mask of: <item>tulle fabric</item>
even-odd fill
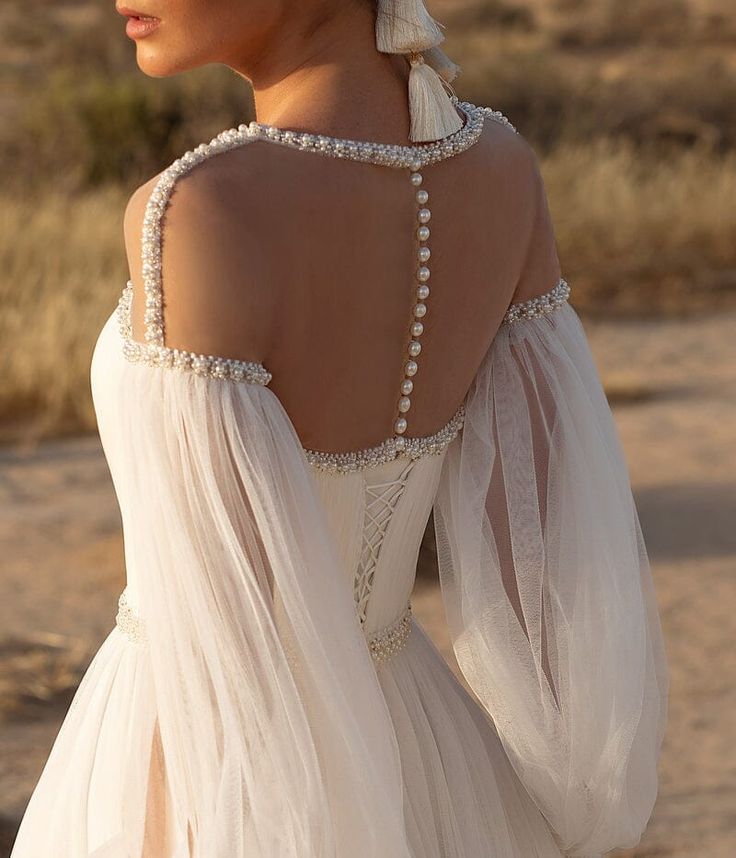
[[[560,858],[561,853],[547,823],[517,777],[490,719],[461,685],[421,627],[415,622],[407,647],[379,668],[379,679],[388,704],[400,749],[405,789],[405,820],[413,854],[417,858]]]
[[[624,460],[609,407],[578,316],[568,303],[551,313],[501,327],[468,393],[463,435],[448,449],[434,509],[441,582],[456,655],[463,673],[494,722],[512,765],[553,828],[564,853],[575,856],[597,856],[608,850],[637,844],[651,814],[657,791],[656,765],[665,725],[668,677],[650,570]]]
[[[136,545],[144,552],[139,586],[141,616],[150,618],[150,655],[154,669],[164,759],[174,807],[173,829],[193,841],[192,856],[312,855],[408,856],[404,832],[398,752],[386,709],[344,579],[319,507],[298,437],[276,397],[266,387],[225,384],[191,375],[141,370],[132,398],[143,406],[129,410],[129,436],[142,439],[134,459],[142,496],[152,483],[158,487],[151,509],[139,509]]]
[[[129,601],[143,622],[145,641],[133,643],[116,629],[100,651],[79,692],[25,817],[13,855],[25,858],[139,858],[238,858],[304,856],[408,857],[399,753],[388,710],[355,612],[352,592],[336,557],[298,437],[275,395],[267,388],[132,364],[122,367],[124,385],[105,378],[121,401],[99,408],[101,434],[116,482],[125,533]],[[166,846],[154,852],[148,832],[156,829]],[[156,773],[154,736],[160,745]],[[109,394],[99,388],[97,404]]]
[[[142,855],[146,817],[147,788],[156,715],[156,709],[150,665],[115,627],[97,652],[76,693],[24,815],[12,853],[13,858],[112,858]]]

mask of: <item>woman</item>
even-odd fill
[[[142,71],[161,77],[210,62],[223,62],[253,83],[259,121],[231,129],[183,156],[132,195],[124,227],[131,277],[95,345],[91,380],[99,428],[124,520],[127,581],[114,628],[91,663],[25,814],[13,858],[283,858],[443,858],[591,856],[638,843],[654,804],[667,694],[665,660],[649,568],[620,445],[578,317],[569,303],[534,153],[501,115],[456,99],[449,85],[458,70],[439,48],[443,33],[417,0],[198,0],[149,0],[141,11],[123,9]],[[444,599],[458,661],[478,700],[464,691],[413,618],[409,602],[422,533],[433,510]]]

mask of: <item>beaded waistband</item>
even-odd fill
[[[131,643],[140,644],[146,641],[145,630],[143,620],[139,617],[128,603],[126,591],[124,589],[118,600],[118,611],[116,615],[116,626],[128,639]]]
[[[412,629],[412,616],[411,605],[407,604],[403,614],[392,624],[377,634],[368,639],[368,644],[370,653],[375,662],[380,664],[389,660],[406,646]]]
[[[372,658],[378,664],[385,663],[405,647],[410,635],[412,627],[412,617],[411,606],[409,603],[402,614],[396,621],[368,639],[368,647]],[[118,599],[118,611],[116,617],[116,626],[132,644],[142,644],[147,641],[144,622],[135,612],[128,602],[125,589]]]

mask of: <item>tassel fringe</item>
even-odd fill
[[[452,83],[462,71],[462,67],[455,63],[438,47],[433,47],[422,52],[426,63],[434,69],[440,77],[448,83]]]
[[[433,68],[425,62],[420,53],[418,59],[412,56],[409,80],[409,103],[411,120],[410,139],[417,142],[438,140],[461,129],[463,123],[448,95],[443,80]]]
[[[409,78],[410,139],[415,142],[427,142],[441,139],[459,130],[463,123],[449,96],[454,94],[450,84],[462,70],[438,46],[445,38],[442,32],[443,26],[430,15],[422,0],[379,0],[376,16],[376,46],[381,53],[408,54],[411,67]]]

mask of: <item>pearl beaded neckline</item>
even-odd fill
[[[480,138],[486,117],[515,129],[507,118],[497,111],[463,102],[452,96],[451,101],[464,114],[466,121],[459,130],[441,140],[409,146],[386,144],[304,133],[256,122],[223,131],[209,142],[187,152],[163,171],[146,205],[142,233],[142,270],[145,300],[144,321],[144,343],[133,340],[131,314],[133,283],[128,280],[119,301],[118,320],[125,358],[153,366],[190,371],[211,378],[267,385],[273,376],[261,363],[198,354],[165,346],[161,249],[162,220],[176,181],[208,158],[255,140],[263,140],[324,155],[382,166],[406,169],[416,205],[414,236],[415,280],[402,380],[399,387],[392,437],[371,448],[347,453],[329,453],[304,449],[308,459],[315,467],[338,473],[355,470],[388,461],[399,455],[414,457],[443,451],[462,428],[465,408],[460,407],[447,424],[432,436],[407,438],[408,418],[422,346],[420,341],[428,308],[431,251],[429,246],[431,211],[421,169],[466,150]],[[546,295],[510,307],[504,319],[508,323],[548,312],[566,300],[569,287],[561,282]]]
[[[415,169],[443,160],[472,146],[481,135],[485,117],[489,115],[498,120],[510,124],[500,113],[476,106],[468,102],[460,102],[455,95],[449,100],[464,113],[465,120],[463,126],[455,132],[440,140],[427,143],[411,145],[389,144],[301,132],[255,121],[246,126],[239,126],[238,131],[255,140],[261,139],[306,151],[382,166],[410,168],[415,162],[419,162]]]

